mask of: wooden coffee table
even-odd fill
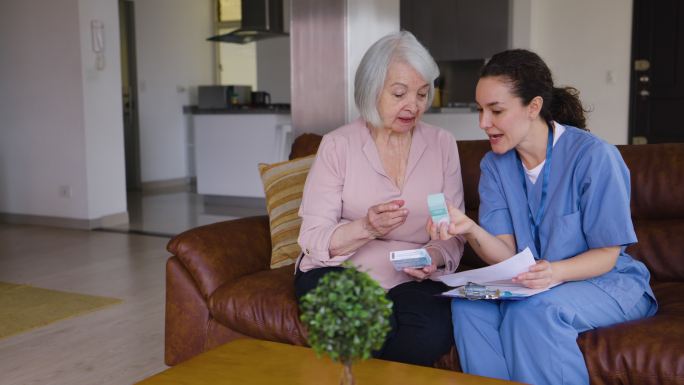
[[[208,384],[255,384],[271,385],[304,384],[319,385],[330,384],[339,385],[343,366],[325,357],[318,358],[314,352],[309,348],[252,339],[239,339],[202,354],[140,382],[141,385]],[[511,382],[464,374],[452,371],[424,367],[374,359],[356,363],[352,368],[357,385],[407,384],[452,385],[481,385],[514,384]]]

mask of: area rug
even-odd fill
[[[23,285],[0,282],[0,339],[49,324],[56,321],[88,313],[121,302],[121,299],[94,296],[46,289]]]

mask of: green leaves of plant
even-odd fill
[[[392,311],[392,305],[385,292],[367,273],[358,271],[352,265],[345,265],[345,271],[328,273],[320,280],[317,287],[300,299],[301,319],[308,329],[308,342],[318,355],[327,354],[332,360],[344,363],[360,359],[370,358],[372,352],[381,348],[390,329],[389,317]]]

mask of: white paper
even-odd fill
[[[437,278],[450,287],[456,287],[464,285],[470,282],[486,285],[498,284],[499,285],[516,285],[510,280],[522,273],[529,271],[530,267],[536,264],[533,256],[529,248],[525,248],[523,251],[499,263],[485,267],[441,276]]]

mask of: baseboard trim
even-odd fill
[[[11,224],[35,225],[66,228],[86,230],[90,230],[102,227],[110,227],[129,223],[129,217],[128,212],[122,212],[93,219],[86,219],[59,217],[31,215],[25,214],[0,213],[0,222]]]
[[[178,178],[162,180],[150,181],[141,183],[141,191],[145,194],[167,193],[178,192],[195,192],[196,186],[196,178],[192,177],[184,177],[182,178]]]
[[[232,207],[255,208],[266,208],[266,203],[265,198],[251,197],[223,196],[221,195],[203,195],[203,200],[205,205],[214,206],[228,206]]]
[[[113,227],[121,225],[128,224],[129,222],[129,216],[128,212],[123,212],[107,215],[95,220],[91,220],[91,226],[93,221],[97,222],[95,227],[90,228],[109,227]]]

